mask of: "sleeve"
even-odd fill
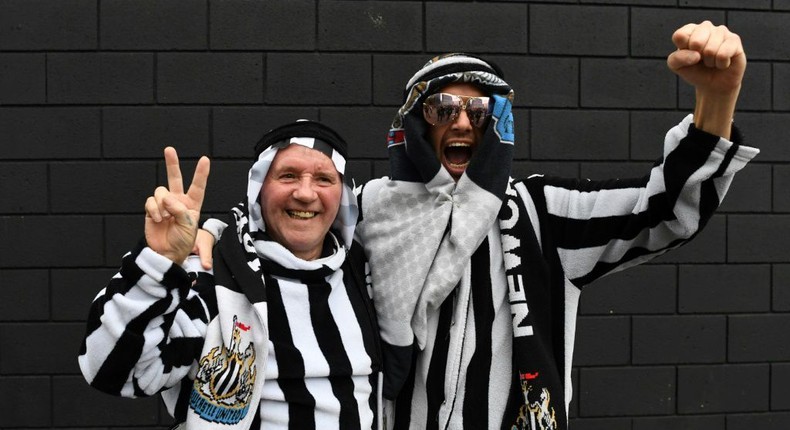
[[[134,250],[124,256],[120,270],[99,293],[90,307],[85,335],[78,360],[82,374],[90,385],[104,392],[125,397],[145,397],[174,386],[196,369],[208,323],[217,312],[211,272],[188,273],[185,269],[200,268],[200,263],[189,258],[183,268],[147,247],[143,240]]]
[[[218,242],[221,237],[223,232],[227,228],[228,224],[218,219],[214,218],[209,218],[202,224],[201,229],[205,230],[211,234],[214,238],[215,243]]]
[[[735,173],[743,168],[760,150],[739,144],[740,134],[734,127],[733,142],[695,129],[690,115],[666,134],[663,155],[645,177],[636,179],[597,181],[534,177],[525,181],[531,197],[542,204],[541,233],[556,252],[566,276],[577,287],[581,287],[604,275],[639,264],[682,245],[694,237],[712,216],[726,193]]]

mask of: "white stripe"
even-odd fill
[[[331,158],[336,169],[340,174],[345,174],[346,161],[344,157],[337,151],[333,150]]]
[[[314,148],[315,142],[315,138],[309,137],[292,137],[290,138],[289,143],[293,144],[297,144],[310,148]]]
[[[359,322],[356,317],[353,307],[349,299],[346,289],[342,283],[343,279],[343,270],[338,270],[328,279],[331,284],[332,290],[328,299],[331,314],[338,328],[345,354],[348,358],[351,364],[353,375],[366,375],[371,373],[371,360],[364,348],[364,341]]]
[[[565,337],[564,341],[565,349],[564,363],[565,365],[564,379],[563,383],[564,387],[566,419],[567,422],[569,407],[573,394],[572,380],[571,376],[572,372],[572,364],[574,349],[578,306],[581,290],[577,288],[566,278],[565,281],[565,296],[564,329]]]
[[[330,381],[326,378],[307,378],[305,382],[308,390],[315,400],[315,409],[314,413],[316,429],[329,429],[327,430],[339,429],[339,423],[338,419],[340,410],[340,405],[333,392]]]
[[[521,198],[527,210],[529,218],[539,246],[542,247],[541,233],[540,226],[540,222],[535,204],[526,186],[523,182],[518,182],[514,187],[517,193]],[[508,267],[515,267],[513,266],[505,266]]]
[[[665,191],[663,173],[659,167],[653,169],[653,173],[646,187],[635,187],[586,191],[571,190],[550,185],[545,186],[545,194],[547,210],[552,215],[574,220],[584,220],[637,214],[646,210],[648,206],[650,197]]]
[[[294,345],[303,357],[306,378],[314,376],[323,376],[329,374],[329,365],[320,349],[312,324],[309,301],[308,288],[303,284],[297,283],[289,279],[280,279],[279,282],[284,310],[289,326]]]

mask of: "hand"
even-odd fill
[[[199,216],[203,201],[210,168],[210,163],[207,157],[201,157],[196,167],[192,182],[187,192],[183,192],[183,184],[178,157],[175,148],[167,147],[164,152],[168,181],[168,187],[158,187],[152,196],[147,199],[145,205],[145,236],[148,246],[153,250],[179,264],[183,262],[193,249],[197,233]]]
[[[687,82],[695,87],[697,100],[695,111],[695,125],[704,130],[723,137],[729,137],[730,125],[747,63],[746,57],[740,37],[724,26],[714,26],[709,20],[698,24],[687,24],[676,31],[671,38],[677,49],[667,57],[667,66]]]
[[[213,235],[204,229],[198,229],[197,235],[192,252],[193,254],[197,254],[200,259],[202,267],[206,270],[212,269],[213,257],[212,251],[215,244],[215,239]]]
[[[699,24],[688,24],[675,31],[672,38],[677,50],[668,56],[667,62],[668,66],[688,83],[703,90],[726,92],[736,90],[740,87],[746,66],[746,56],[739,36],[731,32],[725,25],[715,26],[709,21],[705,21]]]

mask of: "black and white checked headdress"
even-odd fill
[[[393,122],[393,129],[401,128],[402,117],[415,107],[419,109],[424,98],[438,91],[443,87],[453,82],[466,82],[471,83],[492,94],[498,94],[508,97],[512,102],[513,92],[510,86],[504,80],[504,75],[501,69],[493,62],[466,53],[448,53],[431,58],[421,69],[417,71],[407,83],[404,92],[404,103]]]

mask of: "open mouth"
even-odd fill
[[[317,214],[316,212],[308,211],[303,211],[290,210],[286,211],[290,218],[297,219],[309,219],[314,218]]]
[[[444,158],[451,167],[459,168],[466,167],[471,159],[472,155],[472,148],[470,144],[459,142],[451,142],[444,149]]]

